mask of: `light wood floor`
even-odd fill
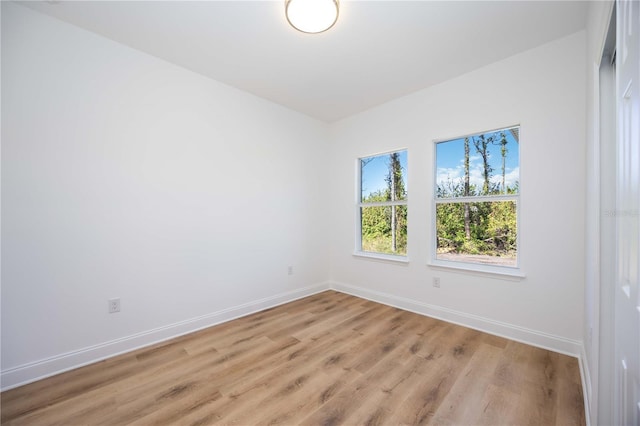
[[[585,425],[582,391],[576,359],[336,292],[329,291],[147,348],[1,393],[1,424],[66,425],[176,424],[181,425],[231,424],[238,425],[268,424],[349,425],[453,424]]]

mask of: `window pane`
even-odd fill
[[[479,196],[509,194],[519,194],[519,127],[501,129],[497,131],[478,134],[463,138],[436,143],[436,198],[442,198],[469,196]]]
[[[400,206],[387,206],[361,207],[362,251],[380,253],[406,255],[407,245],[407,205]]]
[[[407,193],[406,175],[407,171],[407,151],[399,151],[393,153],[369,157],[360,159],[361,180],[360,184],[361,194],[361,202],[377,202],[386,201],[405,200]]]
[[[461,203],[437,203],[436,208],[437,248],[435,259],[506,266],[516,266],[517,252],[517,234],[516,201],[501,201],[495,202]]]

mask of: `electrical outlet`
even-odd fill
[[[116,299],[112,299],[108,300],[108,303],[109,313],[115,313],[120,312],[120,298],[114,298]]]
[[[440,288],[440,278],[438,277],[434,277],[433,280],[433,287],[438,288]]]
[[[288,275],[293,275],[293,266],[288,266]]]

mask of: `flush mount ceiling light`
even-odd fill
[[[339,12],[339,0],[285,0],[285,11],[288,22],[296,29],[302,32],[309,33],[320,33],[325,31],[332,27],[337,20]]]

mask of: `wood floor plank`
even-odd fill
[[[305,425],[316,425],[320,424],[325,425],[352,424],[349,419],[364,402],[376,391],[379,381],[392,374],[399,365],[392,357],[387,357],[384,362],[380,363],[365,374],[352,382],[330,399],[330,403],[324,405],[309,416],[301,421],[300,424]]]
[[[246,342],[232,354],[204,353],[190,357],[188,361],[179,362],[185,365],[167,364],[164,369],[150,370],[148,375],[135,377],[124,383],[118,394],[119,414],[112,417],[114,420],[127,419],[127,413],[135,413],[135,418],[142,417],[154,410],[160,405],[167,403],[167,395],[178,399],[196,390],[205,381],[209,380],[209,376],[219,369],[226,369],[249,358],[250,362],[255,361],[256,356],[265,356],[266,351],[275,350],[281,346],[264,337],[257,342],[261,349],[256,355],[255,343]]]
[[[250,375],[242,373],[237,381],[231,381],[221,385],[221,389],[227,397],[214,411],[207,414],[205,418],[197,419],[198,423],[213,418],[226,424],[239,423],[242,416],[254,412],[261,413],[265,406],[262,401],[268,400],[270,395],[277,389],[297,389],[305,386],[317,371],[316,367],[309,363],[313,356],[321,356],[325,354],[342,341],[346,340],[349,336],[342,336],[329,340],[320,339],[306,343],[307,345],[290,352],[285,358],[273,363],[264,364],[263,368],[253,369]],[[326,335],[327,339],[334,336]],[[286,407],[290,406],[288,401]]]
[[[508,389],[490,383],[487,387],[481,402],[481,411],[476,414],[474,422],[478,425],[494,426],[519,424],[523,422],[516,417],[516,408],[512,401],[519,399],[519,395],[512,392]]]
[[[416,386],[409,391],[406,397],[395,409],[390,415],[390,420],[389,424],[408,425],[417,425],[430,424],[436,411],[440,406],[458,377],[459,372],[456,368],[452,368],[449,363],[449,360],[440,358],[424,358],[429,368],[421,375],[421,379]]]
[[[412,355],[405,368],[398,368],[395,374],[389,376],[380,381],[376,390],[352,415],[348,420],[353,424],[376,425],[397,424],[392,419],[393,414],[401,403],[407,398],[407,395],[420,385],[424,380],[423,374],[430,367],[428,361],[420,357]]]
[[[500,350],[490,345],[481,344],[471,358],[434,415],[435,423],[445,425],[465,424],[472,420],[480,418],[484,407],[482,403],[488,389],[491,377],[494,373],[500,356]]]
[[[2,425],[206,425],[217,424],[240,425],[346,424],[379,425],[449,424],[499,425],[506,424],[585,425],[584,408],[577,359],[333,291],[326,291],[229,322],[4,392],[0,396]]]
[[[316,324],[296,331],[292,335],[301,341],[307,339],[313,338],[315,336],[323,334],[328,330],[342,329],[341,323],[351,320],[371,310],[373,307],[360,303],[355,303],[347,309],[342,309],[337,312],[331,312],[324,321],[319,322]],[[359,302],[356,298],[353,302]]]
[[[433,422],[437,411],[441,408],[445,399],[450,397],[451,391],[458,381],[467,365],[473,356],[477,347],[482,343],[481,334],[472,330],[448,324],[442,333],[438,335],[425,346],[425,350],[421,356],[427,363],[425,369],[421,370],[424,380],[416,388],[411,391],[393,416],[393,424],[429,424]]]
[[[292,422],[293,418],[299,418],[305,413],[310,413],[318,409],[327,399],[353,380],[360,376],[356,371],[348,371],[337,374],[328,374],[320,370],[321,366],[317,364],[309,364],[281,378],[269,388],[265,397],[255,401],[254,405],[248,410],[242,410],[228,420],[230,424],[246,425],[259,424],[274,424]],[[293,399],[296,403],[292,404]]]

